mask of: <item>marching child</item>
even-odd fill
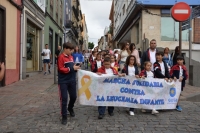
[[[105,74],[114,75],[118,75],[118,72],[112,67],[111,66],[111,62],[110,58],[106,57],[108,58],[105,58],[103,62],[103,66],[99,68],[97,73],[98,75]],[[103,119],[105,113],[106,107],[107,106],[99,106],[98,109],[99,114],[98,118],[101,119]],[[108,112],[110,116],[113,116],[114,115],[113,110],[114,112],[114,107],[108,107]],[[121,75],[119,74],[119,76],[123,76]]]
[[[73,45],[70,43],[68,42],[63,44],[63,53],[61,54],[60,55],[58,59],[58,83],[60,94],[61,109],[62,119],[62,124],[65,125],[67,124],[67,110],[70,112],[70,116],[73,117],[75,116],[74,109],[73,111],[74,104],[76,100],[77,95],[76,88],[76,72],[74,72],[81,68],[75,64],[74,63],[73,57],[71,54],[72,48],[73,50]],[[67,108],[68,99],[68,95],[69,93],[70,100]]]
[[[164,79],[167,81],[169,81],[169,79],[171,80],[168,67],[166,63],[165,62],[164,60],[163,62],[163,57],[164,53],[162,52],[157,52],[156,55],[156,62],[154,64],[154,74],[155,78],[159,78]]]
[[[181,91],[183,91],[183,89],[185,86],[185,81],[187,80],[188,76],[188,72],[186,66],[182,63],[184,62],[184,58],[181,56],[177,56],[177,64],[172,67],[170,71],[170,74],[172,78],[176,81],[178,78],[181,83],[182,81],[181,87]],[[177,102],[176,110],[181,112],[182,110],[182,109],[178,104]]]
[[[96,57],[97,53],[96,51],[92,51],[92,55],[91,53],[89,60],[91,70],[92,72],[92,64]]]
[[[124,73],[129,76],[136,76],[134,77],[139,78],[139,71],[137,65],[136,59],[135,56],[131,55],[129,56],[128,56],[125,63],[125,67],[123,68],[122,73]],[[133,116],[134,114],[134,108],[130,108],[129,110],[129,114]]]
[[[154,74],[151,70],[152,63],[150,61],[146,61],[145,63],[144,61],[144,70],[142,71],[141,72],[139,76],[142,78],[154,78]],[[152,112],[152,114],[158,114],[159,112],[157,110],[153,109]],[[142,110],[142,112],[146,112],[146,110]]]
[[[117,61],[116,60],[116,56],[112,54],[111,56],[110,54],[111,63],[111,67],[115,68],[118,72],[119,66],[119,65]]]
[[[96,73],[101,66],[102,68],[103,63],[101,59],[101,53],[98,53],[95,60],[93,61],[92,66],[92,72],[95,72]]]

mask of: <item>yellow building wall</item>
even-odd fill
[[[17,11],[16,7],[13,6],[9,1],[5,0],[0,0],[0,5],[1,5],[6,8],[6,69],[16,69],[16,55],[17,49],[16,51],[17,41]]]

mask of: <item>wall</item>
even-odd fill
[[[193,37],[194,41],[192,42],[199,43],[200,43],[200,18],[195,18],[194,21],[194,30],[195,28],[194,33],[194,37],[193,35],[194,39]]]
[[[10,84],[19,80],[19,55],[20,37],[20,11],[16,10],[18,9],[12,5],[9,1],[3,1],[0,1],[0,5],[1,5],[6,8],[6,66],[5,83],[6,85]],[[16,3],[19,4],[21,3],[21,0],[17,0]]]
[[[60,38],[63,38],[63,32],[54,24],[56,23],[53,23],[51,19],[50,19],[47,15],[45,24],[44,29],[44,44],[49,44],[49,29],[50,27],[53,31],[53,43],[55,46],[55,33],[58,34],[60,40]],[[58,39],[58,43],[59,45],[59,41]],[[53,51],[52,52],[53,54]]]
[[[149,39],[149,40],[154,39],[158,40],[157,41],[157,46],[160,47],[170,47],[168,48],[173,49],[180,44],[179,43],[178,41],[161,41],[161,18],[160,16],[152,15],[149,14],[144,11],[142,13],[142,33],[141,35],[143,39],[145,33],[145,37]],[[188,49],[189,47],[189,42],[187,41],[183,41],[182,44],[182,48],[184,49]],[[160,9],[147,9],[151,12],[155,14],[160,14]]]

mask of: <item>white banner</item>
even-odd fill
[[[167,82],[163,79],[138,79],[132,76],[120,77],[112,75],[102,75],[100,76],[94,73],[82,70],[78,70],[78,88],[79,102],[81,105],[102,106],[115,106],[126,107],[146,109],[175,109],[180,95],[181,89],[181,82],[177,81],[178,82],[170,82],[172,83]]]

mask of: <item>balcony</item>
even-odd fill
[[[78,35],[77,28],[73,26],[71,28],[76,37],[77,39],[78,37]]]
[[[75,7],[73,5],[72,9],[74,13],[75,17],[77,20],[78,22],[79,20],[79,13]]]
[[[127,16],[134,5],[136,1],[137,0],[131,0],[126,10],[126,11]]]

